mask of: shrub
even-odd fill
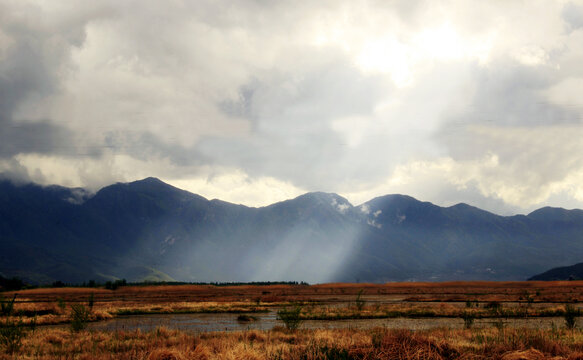
[[[0,324],[0,344],[3,345],[8,353],[13,353],[21,348],[22,339],[26,336],[27,330],[23,325],[22,320],[15,321],[11,321],[7,319],[4,323]]]
[[[13,313],[15,300],[17,295],[14,293],[13,299],[9,300],[0,299],[1,314],[6,317],[5,321],[0,324],[0,345],[4,346],[9,354],[16,351],[20,348],[22,340],[26,335],[27,331],[24,327],[21,318],[17,321],[8,319]],[[33,325],[36,326],[36,316]]]
[[[564,313],[564,317],[567,329],[574,329],[576,325],[576,318],[579,314],[579,310],[569,304],[568,303],[565,307]]]
[[[94,293],[91,293],[89,297],[88,302],[89,311],[91,312],[93,310],[94,302]]]
[[[478,301],[477,300],[471,301],[473,300],[466,300],[465,305],[466,303],[466,308],[478,307],[479,305]]]
[[[500,312],[502,309],[502,305],[500,302],[496,301],[491,301],[484,305],[484,308],[491,310],[494,313]]]
[[[67,285],[63,282],[59,280],[52,282],[52,287],[55,288],[61,288],[66,286]]]
[[[302,308],[300,305],[296,305],[293,309],[288,310],[286,306],[277,312],[277,319],[283,321],[285,325],[288,330],[294,330],[298,328],[302,321],[300,315]]]
[[[87,323],[89,319],[90,311],[82,304],[77,303],[70,306],[72,311],[71,316],[71,330],[74,332],[79,332],[87,327]]]
[[[64,311],[66,307],[65,301],[61,298],[59,298],[61,297],[57,298],[57,304],[60,309]]]
[[[21,279],[17,277],[7,278],[0,276],[0,288],[2,288],[4,292],[5,291],[21,290],[27,286]]]
[[[251,316],[247,314],[241,314],[237,316],[237,321],[242,322],[246,322],[255,321],[257,318],[253,316]]]
[[[499,319],[494,322],[494,326],[499,332],[503,331],[506,325],[505,324],[503,319]]]
[[[113,282],[111,281],[107,281],[105,285],[105,287],[106,289],[115,290],[120,287],[122,286],[126,286],[127,284],[127,283],[126,279],[122,279],[120,280],[116,280]]]
[[[357,308],[359,312],[362,311],[363,308],[365,304],[365,299],[364,301],[361,297],[363,292],[363,289],[361,289],[358,293],[355,301],[356,305]]]
[[[472,312],[468,311],[464,311],[462,315],[462,319],[464,320],[464,326],[466,329],[470,329],[473,325],[474,324],[475,316]]]
[[[5,300],[2,298],[0,298],[0,303],[1,315],[4,316],[10,316],[12,313],[14,308],[14,304],[17,294],[14,294],[12,300]]]

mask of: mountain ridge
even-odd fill
[[[314,282],[338,281],[475,280],[521,280],[568,261],[574,263],[583,258],[583,211],[545,207],[526,215],[500,216],[464,203],[443,207],[405,195],[395,194],[380,196],[356,206],[337,193],[313,192],[262,207],[250,207],[215,199],[209,200],[151,177],[128,183],[118,183],[107,186],[92,194],[78,188],[46,187],[35,185],[16,185],[0,180],[0,244],[6,251],[0,255],[0,272],[39,283],[57,280],[72,282],[126,278],[130,280],[237,281],[290,280]]]
[[[542,273],[535,275],[527,280],[534,281],[553,281],[576,280],[583,280],[583,263],[578,263],[573,265],[568,266],[556,267]]]

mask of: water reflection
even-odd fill
[[[135,330],[150,331],[160,327],[164,327],[194,332],[225,331],[236,331],[256,329],[261,330],[269,330],[276,326],[283,326],[282,322],[276,319],[276,312],[272,311],[268,313],[250,314],[257,320],[247,322],[237,321],[238,314],[165,314],[126,316],[102,322],[91,323],[88,328],[94,330],[112,331],[123,330]],[[459,318],[392,318],[390,319],[373,319],[339,320],[330,321],[326,320],[311,320],[302,322],[301,328],[357,328],[364,329],[378,327],[418,330],[438,328],[464,328],[464,321]],[[547,317],[545,318],[491,319],[476,319],[472,327],[479,328],[498,326],[502,320],[504,326],[509,327],[547,329],[564,327],[564,320],[559,317]]]

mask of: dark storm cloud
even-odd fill
[[[64,127],[56,126],[48,122],[37,122],[19,125],[10,124],[4,125],[0,134],[0,156],[5,157],[10,157],[19,154],[27,153],[50,154],[58,154],[66,156],[73,154],[78,156],[78,151],[71,143],[72,133]],[[85,155],[91,155],[89,152]]]
[[[437,134],[439,141],[446,146],[449,155],[459,160],[470,159],[483,156],[490,151],[502,152],[505,157],[519,154],[517,149],[502,147],[489,139],[472,134],[471,129],[477,126],[500,128],[526,127],[530,128],[554,126],[579,125],[583,122],[580,112],[575,108],[564,107],[549,102],[544,95],[544,91],[558,81],[553,75],[553,69],[541,69],[523,65],[508,60],[503,64],[486,68],[475,68],[472,83],[473,93],[466,109],[460,113],[446,120]],[[518,144],[521,139],[516,139]],[[524,151],[529,149],[519,149]]]
[[[42,55],[27,41],[17,41],[15,45],[8,49],[7,54],[0,64],[0,135],[1,139],[0,148],[0,156],[9,157],[24,152],[37,152],[44,153],[51,152],[55,145],[63,145],[63,141],[67,141],[64,130],[47,122],[19,123],[14,120],[13,116],[18,107],[26,100],[33,96],[40,98],[54,91],[55,80],[49,70],[41,60]],[[27,34],[17,34],[17,39]]]
[[[96,148],[80,150],[76,148],[73,139],[75,134],[64,126],[57,123],[50,119],[22,117],[19,113],[29,107],[60,91],[61,83],[60,74],[67,69],[70,47],[82,45],[84,37],[83,27],[70,23],[68,28],[52,28],[40,18],[36,18],[35,9],[31,7],[29,15],[20,13],[0,4],[0,31],[8,40],[8,46],[4,49],[0,63],[0,158],[9,158],[15,155],[28,153],[70,155],[91,155],[96,153]]]
[[[178,166],[197,166],[212,163],[212,159],[200,152],[196,147],[192,146],[186,147],[162,141],[157,135],[149,132],[121,131],[109,132],[105,134],[104,142],[107,149],[114,154],[124,154],[145,162],[153,158],[167,158],[174,164]]]
[[[574,31],[583,27],[583,4],[577,4],[573,2],[568,2],[564,7],[562,12],[562,16],[568,24],[570,28],[570,30]]]
[[[192,2],[102,1],[95,5],[70,2],[0,2],[0,168],[31,175],[35,181],[97,186],[149,176],[184,180],[195,193],[209,188],[208,198],[238,193],[237,200],[282,198],[310,189],[352,194],[354,203],[397,190],[436,202],[457,199],[496,209],[532,206],[533,193],[539,202],[565,191],[575,199],[583,172],[579,149],[583,105],[576,95],[581,92],[583,42],[581,2],[557,3],[434,1],[331,1],[327,2],[199,1]]]

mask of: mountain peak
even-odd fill
[[[162,185],[168,185],[168,184],[155,177],[148,177],[143,179],[134,181],[127,184],[143,184]]]
[[[160,180],[160,179],[153,177],[146,177],[148,178],[127,183],[117,183],[103,188],[91,199],[94,201],[109,199],[108,201],[113,201],[123,194],[134,196],[146,196],[152,199],[156,198],[164,201],[168,201],[171,199],[180,201],[197,200],[208,201],[206,198],[175,187]]]
[[[459,203],[452,206],[445,208],[445,209],[449,210],[453,210],[457,212],[462,212],[467,214],[471,214],[481,216],[499,216],[490,212],[479,208],[468,204],[466,203]]]
[[[553,207],[547,206],[536,210],[527,215],[528,218],[536,220],[551,221],[558,221],[565,220],[572,215],[571,211],[558,207]]]
[[[294,199],[310,198],[322,201],[332,200],[335,199],[335,200],[348,203],[348,200],[339,195],[335,193],[331,193],[316,191],[318,192],[309,192],[305,194],[299,196]]]
[[[343,197],[335,193],[315,192],[310,192],[299,196],[290,201],[294,201],[302,203],[312,203],[316,205],[330,206],[341,212],[353,207],[349,201]]]
[[[112,276],[138,280],[143,277],[165,274],[174,279],[192,281],[226,281],[300,279],[310,281],[389,281],[412,279],[451,280],[455,279],[512,280],[523,279],[546,268],[566,263],[580,262],[583,247],[579,240],[583,231],[583,211],[545,208],[530,214],[530,218],[497,216],[466,204],[442,207],[405,195],[395,194],[378,197],[358,207],[353,207],[348,200],[334,193],[311,192],[286,201],[258,209],[235,205],[218,200],[208,200],[165,183],[156,177],[108,186],[85,202],[71,196],[75,189],[34,185],[17,188],[8,185],[0,186],[0,235],[5,256],[0,256],[0,270],[8,276],[21,275],[40,283],[61,280],[78,282]]]
[[[423,202],[416,199],[412,197],[407,195],[395,194],[390,194],[378,197],[377,197],[361,205],[361,207],[364,207],[372,209],[383,209],[387,210],[392,209],[396,211],[401,211],[407,209],[414,209],[422,207],[438,207],[431,203],[427,202]]]
[[[376,197],[371,200],[370,200],[366,203],[371,203],[373,202],[378,203],[382,203],[386,204],[391,203],[397,203],[401,204],[408,203],[420,203],[422,202],[410,196],[401,194],[389,194],[385,195]]]
[[[477,208],[466,203],[457,203],[457,204],[450,206],[450,208],[463,209],[475,209]]]
[[[353,208],[352,204],[346,199],[339,195],[334,193],[316,192],[309,192],[292,199],[279,202],[268,206],[265,208],[281,207],[292,208],[317,209],[324,209],[333,210],[339,213],[344,214],[348,211]]]

